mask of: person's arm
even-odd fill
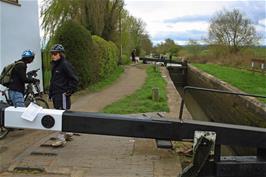
[[[68,62],[65,62],[64,70],[66,74],[68,79],[68,83],[67,94],[70,95],[74,93],[77,89],[79,81],[77,75],[75,74],[73,66]]]
[[[36,79],[32,78],[31,79],[26,77],[26,67],[24,63],[17,63],[15,67],[16,73],[22,82],[23,81],[25,83],[32,83],[36,81]]]

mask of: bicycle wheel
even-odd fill
[[[4,139],[6,137],[9,132],[10,131],[6,128],[2,127],[0,129],[0,139]]]
[[[46,109],[49,109],[49,105],[48,104],[44,99],[40,98],[35,98],[35,103],[40,106]]]

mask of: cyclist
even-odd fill
[[[16,61],[16,64],[11,74],[11,82],[8,86],[9,90],[8,91],[9,97],[15,107],[25,107],[24,98],[25,87],[25,83],[32,83],[39,82],[39,80],[34,78],[27,78],[26,73],[28,63],[29,64],[33,62],[35,55],[33,51],[29,50],[25,50],[22,54],[22,58],[20,60]]]
[[[54,108],[56,109],[65,110],[69,110],[71,106],[70,97],[76,90],[78,85],[78,78],[75,72],[74,71],[73,67],[65,58],[64,51],[65,53],[64,47],[60,44],[55,44],[51,49],[50,51],[52,60],[51,65],[52,63],[52,76],[50,82],[49,95],[49,99],[52,99]],[[70,140],[71,138],[71,134],[69,133],[61,133],[58,137],[58,141],[55,142],[51,145],[55,147],[62,146],[66,143],[66,140]]]

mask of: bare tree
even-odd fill
[[[257,34],[255,28],[249,19],[244,17],[239,10],[235,9],[232,11],[226,11],[226,10],[219,12],[211,19],[210,24],[209,30],[208,41],[212,44],[224,45],[229,47],[231,51],[231,52],[235,52],[239,51],[240,47],[246,46],[250,46],[258,43],[258,42],[260,38]]]

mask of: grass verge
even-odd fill
[[[165,112],[169,111],[168,105],[167,104],[166,81],[161,77],[161,73],[157,71],[157,73],[151,66],[147,68],[147,78],[144,85],[141,88],[131,95],[124,98],[108,106],[103,109],[103,112],[107,113],[120,114],[145,113],[143,112]],[[153,88],[155,87],[159,88],[160,98],[158,102],[153,101],[152,98],[152,88]]]
[[[247,93],[253,94],[266,95],[266,75],[260,74],[262,73],[257,73],[249,71],[228,67],[212,64],[193,64],[193,65],[202,70],[234,86]],[[266,99],[260,99],[262,102],[266,103]]]
[[[120,75],[124,72],[124,68],[122,67],[118,67],[118,69],[114,71],[115,72],[111,75],[103,79],[95,84],[92,85],[87,88],[87,90],[94,92],[99,91],[106,87],[107,86],[111,85],[111,83],[112,85],[114,81],[119,78]]]

